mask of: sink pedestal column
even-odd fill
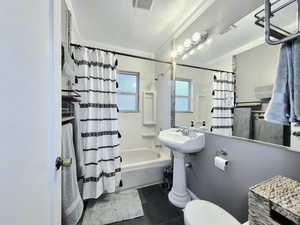
[[[173,152],[174,156],[173,175],[173,186],[171,191],[169,192],[168,197],[171,203],[177,207],[182,208],[184,208],[189,201],[191,201],[191,197],[189,195],[187,191],[186,179],[185,162],[185,154],[180,152],[174,151]]]

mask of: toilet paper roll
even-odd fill
[[[214,160],[215,166],[219,169],[223,171],[225,171],[225,170],[229,163],[229,161],[219,156],[215,156]]]

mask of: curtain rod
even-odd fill
[[[171,65],[172,63],[171,61],[167,61],[155,59],[152,58],[135,55],[122,52],[115,51],[104,49],[87,46],[71,43],[72,46],[77,47],[83,47],[94,50],[98,50],[112,53],[118,55],[134,58],[151,61],[161,63],[167,64]],[[210,71],[217,72],[224,72],[228,73],[235,74],[234,72],[222,70],[215,69],[203,67],[196,66],[192,65],[184,64],[175,64],[178,66],[184,67],[197,69]]]

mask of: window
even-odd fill
[[[177,79],[176,82],[175,89],[176,97],[175,106],[176,112],[191,112],[191,81],[189,80],[181,79]]]
[[[117,102],[120,112],[138,112],[139,110],[139,73],[133,72],[122,71],[118,71],[117,77],[118,87],[118,93]]]

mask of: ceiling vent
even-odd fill
[[[136,8],[147,10],[151,10],[151,9],[153,5],[154,0],[133,0],[133,7]]]

